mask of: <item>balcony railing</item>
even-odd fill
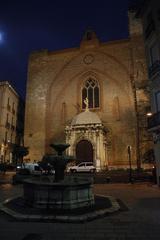
[[[160,74],[160,60],[158,60],[153,63],[153,64],[149,69],[149,76],[150,78],[154,75],[159,72]]]
[[[156,131],[158,126],[160,129],[160,112],[156,112],[158,113],[155,113],[149,117],[148,118],[148,130],[153,130],[154,132],[154,128]]]

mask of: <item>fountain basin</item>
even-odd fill
[[[50,209],[58,209],[62,210],[64,209],[66,210],[92,206],[94,203],[93,187],[90,181],[86,179],[85,180],[73,179],[66,179],[62,181],[58,182],[47,182],[36,180],[28,179],[24,181],[23,190],[24,188],[24,198],[27,205],[37,208]]]

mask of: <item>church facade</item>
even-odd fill
[[[131,146],[132,162],[136,167],[143,155],[150,147],[151,141],[146,129],[146,112],[149,105],[149,97],[147,89],[148,84],[141,27],[141,23],[134,19],[134,14],[129,13],[129,27],[130,37],[127,39],[103,43],[99,41],[96,35],[93,31],[86,31],[81,42],[79,47],[50,52],[46,50],[32,53],[29,59],[27,88],[26,101],[25,126],[25,145],[29,147],[29,155],[26,157],[32,161],[37,161],[41,160],[43,155],[51,152],[49,145],[54,142],[65,142],[70,144],[67,154],[74,156],[77,162],[86,161],[93,161],[94,165],[100,170],[108,168],[128,167],[128,146]]]

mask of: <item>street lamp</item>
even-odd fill
[[[129,182],[132,183],[133,183],[132,174],[132,169],[131,156],[131,147],[129,144],[127,147],[128,156],[129,166]]]
[[[148,117],[152,116],[152,113],[151,112],[147,112],[146,114]]]

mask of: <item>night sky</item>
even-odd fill
[[[127,38],[128,36],[128,17],[127,19],[128,0],[101,0],[97,1],[89,0],[67,0],[53,0],[39,1],[35,0],[21,1],[12,0],[8,1],[1,1],[0,10],[0,81],[10,81],[20,95],[24,98],[26,85],[28,57],[32,51],[44,49],[53,50],[68,48],[73,47],[78,47],[86,29],[90,28],[95,31],[100,41],[104,42],[112,40]]]

